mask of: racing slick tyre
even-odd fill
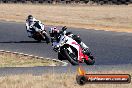
[[[35,35],[33,35],[32,38],[34,38],[37,42],[41,42],[42,41],[42,37]]]
[[[67,57],[67,60],[73,65],[78,65],[78,63],[77,56],[74,54],[75,52],[73,51],[74,53],[71,53],[69,52],[67,48],[66,49],[65,47],[64,52]]]
[[[88,48],[87,48],[83,50],[83,53],[88,56],[88,60],[84,59],[84,62],[88,65],[93,65],[95,63],[95,59],[93,55],[91,53]]]
[[[47,33],[44,33],[44,38],[45,36],[46,43],[50,43],[50,38]]]
[[[65,58],[61,53],[58,52],[58,59],[61,60],[66,60],[66,56]]]
[[[95,62],[95,59],[93,58],[93,56],[89,57],[89,59],[88,60],[84,60],[85,63],[88,65],[94,65]],[[91,58],[92,57],[92,58]]]

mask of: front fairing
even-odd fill
[[[83,54],[81,46],[74,40],[70,37],[66,36],[65,39],[66,43],[64,44],[67,44],[73,47],[77,50],[78,54],[78,61],[83,62],[82,58],[83,59],[84,59],[88,60],[88,56],[84,54]]]
[[[65,39],[66,43],[64,44],[67,44],[73,47],[77,50],[78,54],[78,61],[82,61],[81,60],[80,52],[82,52],[81,49],[80,45],[74,40],[70,37],[66,36],[65,35]]]

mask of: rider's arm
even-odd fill
[[[45,28],[44,24],[40,21],[38,21],[39,25],[40,25],[42,30],[45,30]]]
[[[62,46],[61,45],[61,44],[64,40],[64,36],[61,36],[60,40],[58,41],[60,42],[54,41],[52,44],[52,45],[54,48]]]
[[[62,35],[58,44],[58,46],[62,46],[66,40],[67,38],[68,37],[64,35],[63,37]]]
[[[26,20],[26,29],[27,31],[30,30],[28,22]]]

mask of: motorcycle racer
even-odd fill
[[[34,31],[34,30],[31,29],[34,27],[38,27],[36,28],[40,31],[45,31],[45,28],[43,23],[35,18],[31,15],[29,15],[26,20],[26,28],[28,35],[28,37],[32,37],[32,35]],[[33,25],[37,22],[39,24],[35,25]]]
[[[49,33],[51,38],[51,42],[53,42],[55,39],[57,43],[58,41],[59,43],[60,38],[59,40],[60,34],[60,30],[56,27],[54,27],[50,29]]]
[[[55,51],[57,51],[58,48],[59,50],[60,44],[64,41],[64,37],[66,36],[70,37],[74,40],[80,45],[83,50],[83,53],[88,55],[89,57],[93,59],[94,58],[91,53],[88,46],[87,46],[83,43],[81,38],[79,37],[81,36],[75,35],[71,32],[66,32],[66,28],[67,29],[65,25],[62,29],[62,31],[61,31],[55,27],[53,28],[51,28],[50,33],[50,35],[56,39],[58,41],[52,41],[52,45]]]

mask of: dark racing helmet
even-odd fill
[[[52,27],[54,28],[51,28],[49,32],[51,37],[54,37],[57,33],[58,35],[60,31],[59,30],[57,27]]]
[[[33,22],[33,16],[31,15],[29,15],[28,18],[29,23],[32,22]]]

